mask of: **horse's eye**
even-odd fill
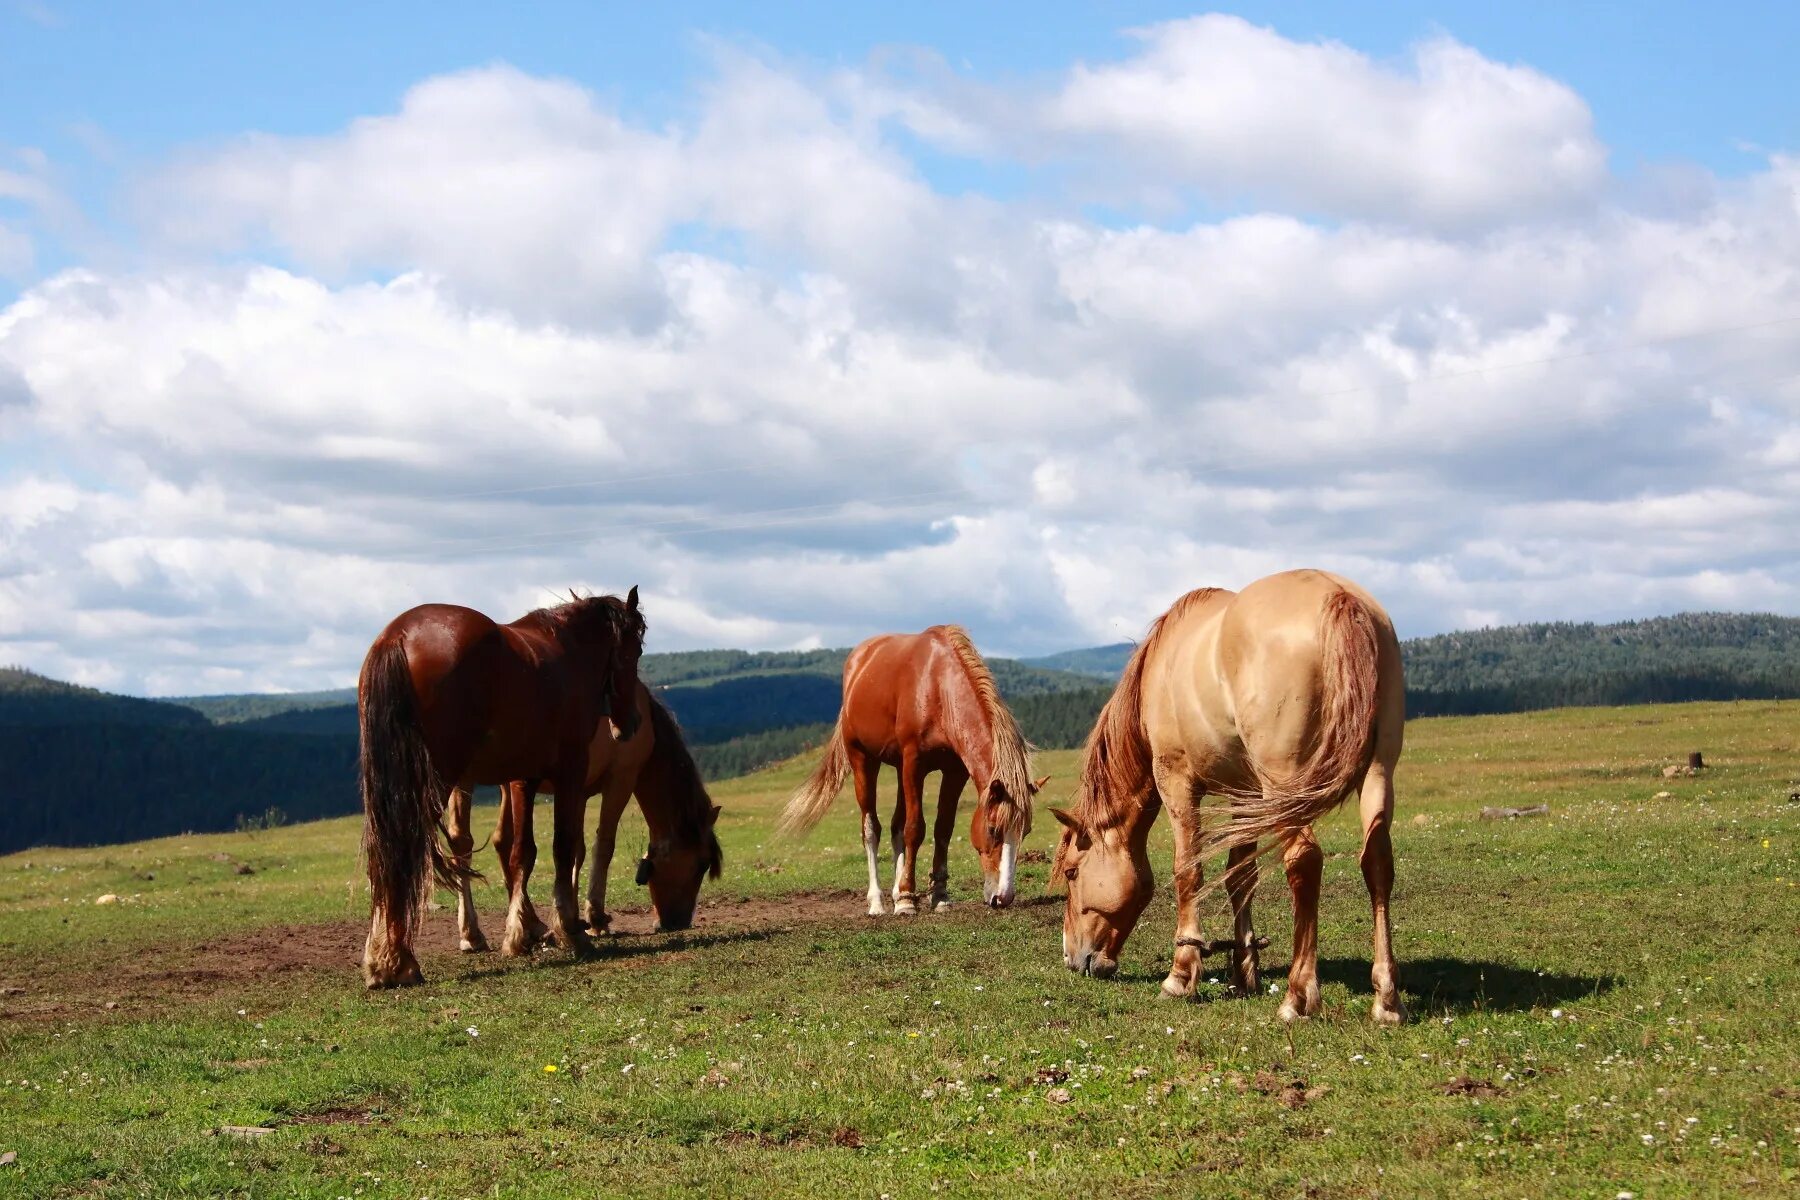
[[[1066,881],[1072,881],[1076,879],[1077,875],[1077,868],[1071,867],[1065,869],[1064,873]]]

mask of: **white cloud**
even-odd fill
[[[1194,188],[1215,201],[1257,200],[1359,219],[1454,227],[1489,225],[1562,210],[1591,199],[1605,180],[1605,151],[1594,135],[1588,106],[1570,88],[1530,68],[1496,63],[1446,36],[1415,45],[1407,67],[1396,69],[1338,42],[1299,43],[1233,16],[1210,14],[1138,30],[1140,53],[1119,62],[1076,65],[1039,117],[1047,131],[1093,140],[1100,155],[1129,157],[1150,181]]]
[[[1071,70],[1052,98],[1018,88],[1017,106],[1082,141],[1055,141],[1028,199],[948,194],[891,128],[992,154],[1017,132],[991,117],[1001,90],[926,68],[904,87],[875,71],[819,76],[726,50],[686,122],[634,125],[578,86],[498,67],[423,80],[391,112],[312,138],[249,137],[182,155],[136,196],[156,251],[137,272],[87,266],[38,281],[0,314],[0,656],[88,682],[157,692],[341,685],[386,619],[426,598],[512,615],[569,586],[644,587],[655,648],[844,644],[876,631],[960,619],[991,649],[1029,653],[1134,635],[1179,592],[1301,564],[1340,568],[1382,596],[1408,633],[1521,619],[1639,615],[1696,606],[1800,608],[1800,491],[1785,481],[1800,452],[1800,323],[1800,221],[1800,168],[1779,155],[1750,179],[1692,189],[1683,202],[1633,208],[1608,189],[1580,98],[1527,68],[1498,66],[1451,42],[1427,43],[1402,72],[1340,46],[1304,46],[1224,18],[1150,30],[1137,57]],[[1128,188],[1223,186],[1265,206],[1198,222],[1102,227],[1053,189],[1100,153]],[[1242,108],[1245,130],[1207,123],[1222,95]]]

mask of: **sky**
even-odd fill
[[[1213,11],[1144,3],[835,5],[121,5],[0,0],[0,660],[107,689],[154,695],[341,687],[382,625],[414,603],[449,600],[507,620],[573,589],[643,589],[651,650],[844,646],[876,632],[959,621],[988,653],[1031,654],[1134,637],[1181,592],[1307,565],[1341,571],[1380,597],[1404,636],[1528,620],[1613,620],[1701,609],[1800,612],[1800,104],[1789,82],[1800,7],[1651,5],[1263,4]]]

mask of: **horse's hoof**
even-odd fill
[[[423,975],[415,960],[408,956],[407,958],[390,969],[378,970],[365,964],[364,973],[366,987],[371,990],[416,986],[424,982]]]
[[[1408,1015],[1404,1004],[1396,998],[1391,1004],[1377,998],[1372,1007],[1371,1017],[1375,1024],[1391,1027],[1397,1027],[1407,1022]]]
[[[932,900],[930,909],[934,912],[940,912],[948,910],[951,906],[951,901],[947,898],[940,897]]]
[[[915,902],[911,900],[902,900],[896,902],[893,909],[894,915],[917,915],[917,907]]]
[[[1160,994],[1163,999],[1185,999],[1193,994],[1194,988],[1191,982],[1183,983],[1171,975],[1163,980],[1160,986]]]
[[[484,936],[477,935],[472,938],[462,938],[459,945],[460,951],[465,954],[484,953],[490,951],[490,947]]]

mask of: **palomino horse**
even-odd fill
[[[625,602],[610,596],[578,598],[501,626],[474,610],[450,605],[422,605],[399,616],[377,637],[364,661],[359,681],[360,767],[365,819],[363,847],[372,889],[372,922],[362,970],[370,988],[422,981],[410,944],[434,878],[452,885],[462,873],[436,838],[453,787],[549,779],[556,797],[557,935],[567,947],[583,950],[589,944],[579,925],[572,882],[581,845],[589,742],[610,713],[618,712],[634,727],[637,669],[645,628],[634,586]]]
[[[961,792],[972,777],[979,797],[969,836],[982,864],[984,900],[995,909],[1012,903],[1018,843],[1031,827],[1032,797],[1044,781],[1029,780],[1029,746],[1000,696],[990,672],[961,627],[940,624],[915,635],[881,635],[862,642],[845,662],[842,708],[821,763],[788,803],[782,819],[783,831],[799,834],[816,824],[853,773],[869,873],[868,914],[883,915],[877,860],[881,826],[876,811],[877,778],[882,764],[899,768],[900,789],[892,824],[895,859],[893,912],[916,913],[916,858],[923,839],[923,782],[928,772],[942,772],[936,819],[930,907],[947,907],[947,851]]]
[[[713,805],[672,713],[640,682],[636,698],[637,729],[630,737],[620,738],[608,721],[600,723],[589,749],[587,793],[603,796],[584,918],[595,934],[604,931],[611,919],[605,912],[606,877],[613,853],[617,827],[627,800],[635,793],[652,839],[637,871],[637,883],[648,886],[659,930],[680,930],[690,926],[702,881],[722,873],[722,851],[713,831],[720,809]],[[527,882],[537,854],[531,824],[531,801],[521,780],[505,786],[495,844],[509,896],[508,921],[501,948],[508,954],[523,954],[548,935],[527,894]],[[471,794],[464,788],[454,791],[447,812],[449,845],[458,863],[466,868],[474,844],[469,826]],[[475,913],[468,875],[458,880],[458,924],[462,951],[475,952],[488,949]]]
[[[1399,646],[1387,614],[1361,587],[1336,576],[1308,569],[1269,576],[1236,593],[1208,588],[1187,593],[1159,618],[1133,655],[1088,740],[1074,812],[1054,812],[1064,828],[1051,878],[1067,881],[1063,955],[1069,968],[1105,978],[1115,972],[1122,945],[1151,898],[1153,882],[1145,844],[1159,807],[1168,805],[1174,829],[1178,920],[1174,963],[1161,988],[1170,996],[1191,994],[1207,951],[1230,949],[1232,986],[1250,994],[1258,989],[1257,945],[1250,916],[1259,841],[1281,846],[1295,915],[1293,958],[1280,1016],[1290,1021],[1318,1011],[1317,910],[1323,855],[1310,826],[1354,792],[1359,793],[1362,829],[1361,868],[1374,910],[1373,1019],[1390,1025],[1404,1019],[1390,937],[1392,779],[1403,741],[1404,686]],[[1215,944],[1201,938],[1202,859],[1229,852],[1225,883],[1235,915],[1235,938]]]

